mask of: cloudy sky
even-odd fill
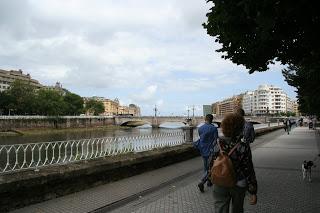
[[[291,97],[295,97],[294,88],[287,86],[281,73],[281,66],[275,64],[269,72],[249,74],[244,67],[235,65],[228,61],[221,59],[221,55],[214,51],[220,46],[215,43],[213,38],[208,36],[201,25],[206,19],[205,15],[210,7],[205,0],[85,0],[0,0],[0,69],[21,69],[45,85],[54,85],[58,80],[67,89],[82,96],[100,96],[112,99],[119,98],[122,104],[136,103],[141,107],[143,115],[150,115],[156,103],[161,115],[182,115],[187,113],[187,107],[195,106],[197,114],[202,114],[202,105],[214,102],[248,90],[254,90],[261,84],[271,84],[283,88]]]

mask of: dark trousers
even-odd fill
[[[214,185],[213,191],[214,203],[215,213],[229,213],[229,207],[231,202],[232,206],[231,204],[232,213],[242,213],[244,212],[243,208],[245,195],[247,187],[239,187],[237,186],[229,188],[220,186]]]
[[[201,183],[205,184],[208,181],[210,181],[208,177],[209,177],[209,172],[210,172],[209,170],[211,157],[208,156],[204,157],[206,156],[202,156],[203,162],[203,171],[204,171],[203,175],[201,179]]]

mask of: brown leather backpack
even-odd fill
[[[220,151],[219,152],[219,156],[214,160],[213,165],[211,168],[211,179],[212,183],[218,185],[218,186],[229,187],[234,187],[236,183],[236,177],[232,161],[231,162],[230,156],[233,152],[240,144],[240,142],[239,142],[230,150],[228,154],[225,153],[221,148],[220,142],[218,142],[219,147]]]

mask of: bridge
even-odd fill
[[[187,118],[188,117],[178,116],[161,116],[156,117],[152,116],[143,116],[139,117],[127,116],[117,116],[119,117],[115,117],[115,125],[125,126],[129,126],[133,127],[140,126],[145,124],[149,124],[153,127],[158,127],[164,123],[169,122],[180,122],[190,126],[198,126],[199,124],[204,122],[204,117],[202,116],[198,116]],[[265,117],[245,117],[245,119],[255,124],[267,123]],[[215,117],[213,122],[216,123],[219,127],[223,118],[222,116],[218,117]]]

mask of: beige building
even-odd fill
[[[135,116],[139,117],[140,115],[141,117],[140,107],[138,107],[138,106],[134,104],[130,104],[129,107],[129,114]]]
[[[24,74],[22,70],[21,69],[17,70],[19,71],[13,70],[8,71],[0,69],[0,91],[2,91],[7,90],[14,81],[19,80],[23,82],[28,83],[33,86],[37,88],[42,88],[43,86],[36,80],[31,78],[30,74]]]
[[[232,113],[233,112],[235,108],[240,107],[242,106],[242,102],[243,94],[239,94],[241,95],[236,95],[230,98],[228,98],[222,101],[218,102],[212,104],[213,115],[214,114],[217,116],[223,116],[228,113]]]
[[[118,115],[129,115],[129,107],[127,106],[119,106],[118,111]]]
[[[119,101],[120,100],[116,99],[113,100],[101,97],[98,97],[94,99],[101,101],[103,103],[105,110],[103,114],[103,115],[107,116],[111,116],[118,115],[119,113]]]
[[[103,114],[101,115],[108,116],[125,115],[140,116],[140,108],[134,104],[130,104],[129,106],[122,106],[119,104],[119,100],[117,98],[113,100],[102,97],[95,97],[97,96],[91,98],[94,99],[102,102],[104,106],[105,110]],[[90,98],[84,98],[85,102]]]

